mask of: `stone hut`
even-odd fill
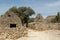
[[[40,13],[38,14],[37,15],[34,21],[37,22],[43,22],[44,19],[42,15]]]
[[[0,32],[1,34],[4,33],[4,36],[5,34],[8,34],[6,35],[6,38],[18,38],[18,37],[24,36],[26,33],[24,31],[27,29],[25,27],[22,26],[20,18],[14,13],[13,12],[9,12],[10,11],[7,12],[0,18],[0,29],[1,31]],[[23,32],[24,32],[24,33]]]
[[[57,16],[55,15],[50,16],[46,17],[45,21],[48,23],[51,23],[52,19],[53,19]]]
[[[21,21],[19,17],[12,12],[8,12],[2,16],[0,20],[0,24],[1,24],[3,28],[11,28],[16,27],[14,28],[18,27],[22,27]]]

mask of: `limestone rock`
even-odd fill
[[[3,15],[0,20],[0,32],[1,34],[4,33],[3,35],[6,35],[5,38],[13,38],[11,39],[18,38],[24,36],[24,34],[27,34],[26,27],[22,26],[21,19],[14,13],[9,11]],[[25,33],[23,32],[26,31]]]

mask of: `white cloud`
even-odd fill
[[[41,8],[41,11],[40,8],[38,12],[41,12],[43,15],[45,17],[49,15],[56,15],[59,10],[60,12],[60,1],[54,1],[56,2],[51,2],[43,5]]]
[[[59,7],[60,5],[60,1],[56,1],[56,2],[45,4],[44,7],[45,8],[57,7]]]

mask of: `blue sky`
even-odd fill
[[[18,7],[25,6],[30,7],[34,10],[36,14],[31,17],[35,17],[38,13],[40,13],[45,17],[49,15],[56,15],[58,11],[59,13],[60,9],[60,0],[0,0],[0,15],[4,14],[8,9],[14,6]]]

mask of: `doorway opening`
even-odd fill
[[[10,28],[16,28],[16,24],[10,24]]]

